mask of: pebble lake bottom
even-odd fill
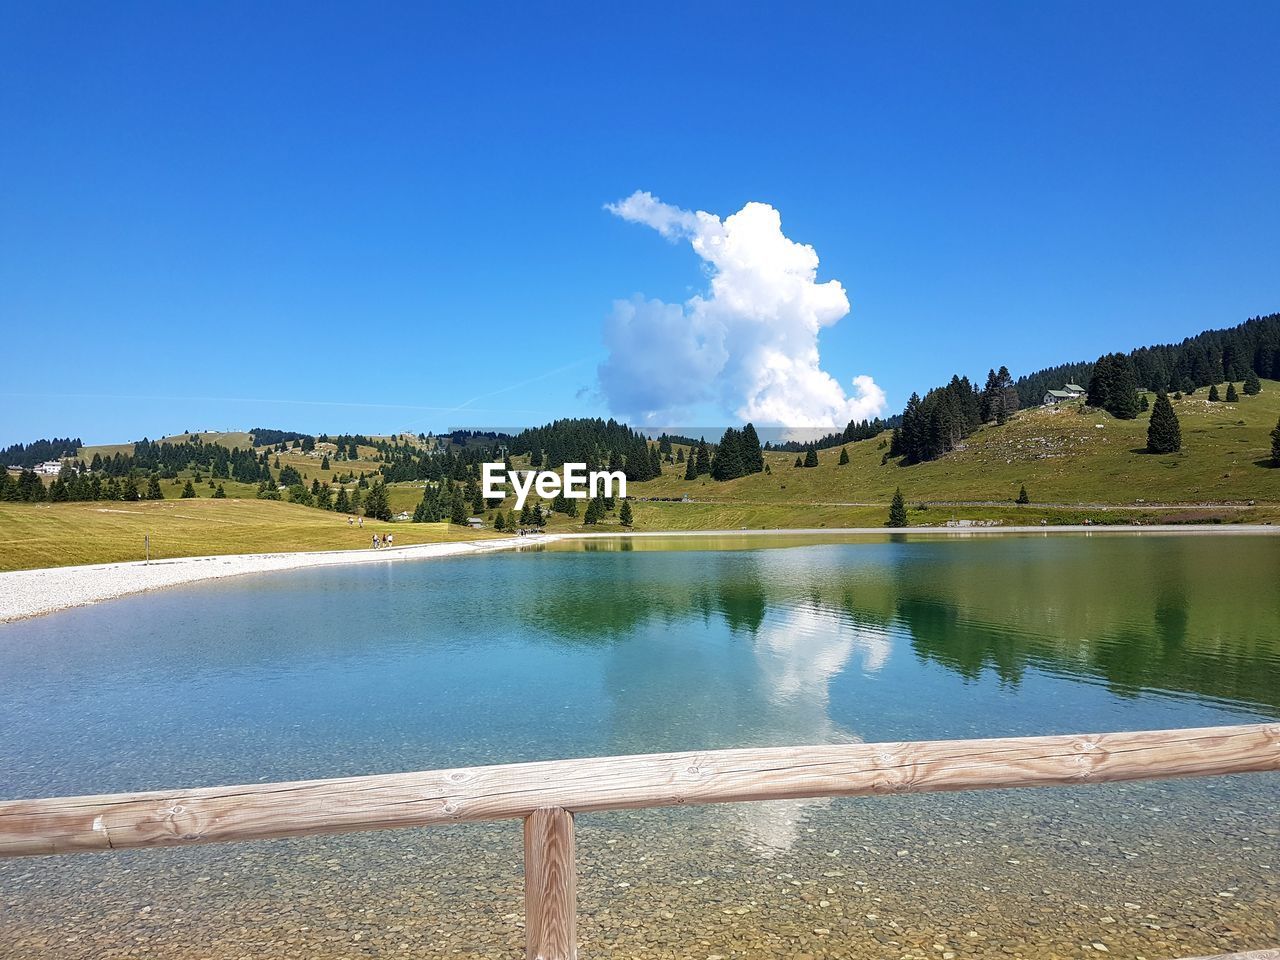
[[[309,778],[551,758],[745,746],[1024,735],[1259,722],[1280,718],[1280,539],[1268,536],[1067,536],[1063,537],[771,539],[562,542],[532,553],[483,555],[418,564],[312,569],[200,584],[0,626],[0,797],[14,798]],[[1181,957],[1280,946],[1280,777],[1265,774],[1154,783],[713,806],[579,816],[579,936],[582,956],[631,958]],[[523,957],[520,825],[512,822],[240,844],[0,861],[0,957]]]

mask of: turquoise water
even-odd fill
[[[299,571],[192,586],[0,627],[0,795],[9,798],[332,776],[547,758],[741,746],[1011,735],[1245,723],[1280,717],[1280,539],[1254,536],[1054,537],[939,540],[900,538],[768,547],[683,540],[558,544],[548,549],[435,561]],[[868,801],[806,802],[582,818],[584,935],[600,954],[659,954],[696,935],[709,951],[893,957],[942,942],[955,955],[1018,952],[1069,956],[1092,938],[1113,948],[1266,940],[1274,927],[1279,853],[1276,777],[1259,776],[1122,787]],[[502,825],[94,857],[0,862],[6,911],[0,930],[15,955],[87,956],[144,943],[151,956],[232,955],[246,942],[314,955],[327,949],[377,954],[432,942],[451,955],[507,955],[518,950],[518,828]],[[1018,913],[1029,881],[1045,903],[1104,904],[1034,923]],[[1199,876],[1170,894],[1165,873],[1190,854],[1202,858]],[[965,911],[991,897],[1014,916],[994,930]],[[334,861],[379,895],[358,905],[334,876]],[[929,924],[920,923],[920,894],[942,875],[952,891],[928,896]],[[219,885],[217,898],[189,898],[198,883]],[[696,875],[729,866],[730,876],[695,884]],[[923,842],[939,859],[931,866],[911,851]],[[900,908],[902,933],[885,924]],[[451,895],[469,907],[443,909]]]

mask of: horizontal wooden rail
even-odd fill
[[[542,808],[578,813],[687,804],[1104,783],[1280,770],[1280,723],[1175,730],[1015,738],[746,749],[567,760],[310,781],[0,802],[0,856],[6,857],[275,838],[528,817]]]

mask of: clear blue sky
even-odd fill
[[[1006,362],[1013,372],[1195,333],[1280,307],[1280,3],[695,4],[424,5],[2,3],[0,41],[0,313],[6,362],[0,405],[0,443],[73,433],[93,443],[207,427],[266,426],[328,432],[514,425],[609,411],[595,383],[612,302],[638,293],[679,303],[706,286],[704,266],[688,249],[601,208],[642,188],[679,207],[730,215],[752,200],[775,206],[787,236],[817,248],[820,280],[840,280],[852,312],[821,335],[821,366],[842,382],[870,373],[897,411],[910,391]],[[729,419],[711,404],[698,411],[707,423]]]

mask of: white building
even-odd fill
[[[1042,400],[1042,405],[1049,406],[1082,398],[1086,396],[1087,391],[1077,384],[1067,383],[1062,390],[1048,390]]]

